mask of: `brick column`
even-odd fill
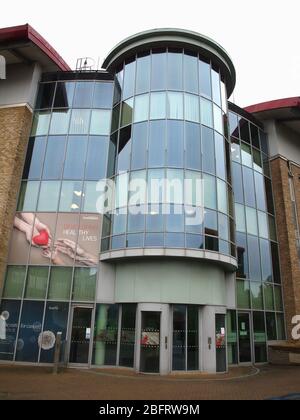
[[[289,340],[292,340],[291,333],[293,327],[291,321],[294,316],[300,313],[300,263],[297,250],[296,241],[295,226],[293,216],[293,206],[291,198],[289,182],[289,171],[287,161],[282,158],[278,157],[271,162],[271,169],[272,173],[274,197],[276,212],[276,219],[279,245],[280,249],[280,258],[283,288],[283,295],[286,313],[287,335]],[[293,168],[295,177],[294,176],[297,207],[300,212],[300,183],[299,179],[300,173],[300,167]]]
[[[2,286],[5,270],[10,237],[12,229],[14,215],[16,208],[17,197],[19,189],[25,157],[32,120],[32,112],[24,105],[19,107],[1,108],[0,111],[0,291]]]

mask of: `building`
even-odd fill
[[[0,358],[3,362],[42,364],[53,362],[55,334],[62,331],[64,345],[61,358],[70,366],[125,367],[144,373],[168,374],[172,371],[226,372],[230,365],[268,362],[268,343],[286,340],[292,328],[291,320],[300,305],[298,253],[299,233],[297,206],[298,158],[297,133],[298,100],[254,106],[245,110],[227,101],[235,87],[235,69],[230,57],[220,45],[200,34],[180,29],[161,29],[143,32],[121,42],[108,55],[99,71],[82,68],[73,72],[52,48],[29,26],[0,30],[0,52],[7,62],[7,79],[0,81],[0,154],[1,181],[0,190],[1,231],[0,252],[1,315]]]

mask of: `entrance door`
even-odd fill
[[[75,364],[86,365],[89,363],[90,345],[92,337],[92,328],[91,330],[92,321],[93,307],[75,306],[72,311],[72,323],[71,330],[70,343],[69,364]]]
[[[250,313],[239,313],[238,316],[238,320],[239,342],[239,362],[242,363],[252,363],[251,340],[250,317]]]
[[[153,374],[166,374],[170,372],[170,351],[169,342],[170,342],[168,325],[169,319],[169,305],[141,304],[138,311],[138,332],[137,354],[137,370],[142,373]]]

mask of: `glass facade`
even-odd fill
[[[276,234],[274,208],[267,139],[265,133],[257,125],[234,112],[229,112],[229,127],[231,139],[231,149],[234,197],[235,202],[236,238],[238,262],[238,267],[236,284],[237,288],[237,307],[240,313],[246,312],[250,313],[254,339],[253,360],[258,363],[267,361],[266,342],[272,340],[285,340],[285,333],[281,323],[284,318],[282,299],[282,291],[280,275],[278,243]],[[236,351],[238,344],[238,336],[236,316],[236,311],[229,314],[229,323],[231,332],[228,345],[231,350],[230,363],[237,363]]]
[[[110,163],[107,176],[114,180],[117,186],[113,217],[108,218],[107,223],[110,227],[103,233],[102,252],[127,248],[186,248],[207,250],[235,257],[234,230],[230,165],[228,161],[229,156],[229,143],[227,125],[227,98],[222,99],[221,91],[225,89],[220,73],[213,68],[211,63],[205,62],[197,55],[185,50],[152,50],[125,62],[116,72],[112,132],[109,149]],[[204,189],[199,200],[196,196],[201,187]],[[139,192],[139,202],[134,201],[134,196]],[[160,188],[154,189],[157,184]]]
[[[115,366],[159,373],[164,352],[168,352],[168,366],[174,371],[202,371],[207,338],[210,348],[216,343],[217,372],[226,371],[226,341],[229,364],[267,362],[267,341],[285,339],[285,323],[267,136],[248,114],[228,111],[227,91],[223,69],[191,50],[165,47],[143,51],[122,60],[112,72],[74,73],[74,80],[61,79],[62,75],[45,76],[40,84],[17,204],[0,307],[0,360],[34,363],[53,363],[55,334],[61,331],[64,345],[62,359],[78,365]],[[226,312],[212,312],[214,329],[206,338],[204,326],[206,305],[187,296],[178,302],[170,296],[170,302],[145,303],[144,291],[139,289],[137,270],[126,274],[126,281],[134,290],[134,299],[121,298],[127,283],[121,284],[122,261],[109,261],[118,267],[105,278],[111,251],[132,251],[142,249],[154,255],[162,247],[176,253],[190,251],[205,274],[212,268],[211,293],[214,299],[223,294],[213,288],[229,275],[235,278],[236,305]],[[101,213],[98,208],[102,180],[115,182],[111,211]],[[160,296],[166,293],[162,271]],[[107,287],[112,275],[116,285]],[[188,268],[182,276],[194,276]],[[227,306],[223,300],[214,307]],[[237,258],[237,274],[232,272]]]

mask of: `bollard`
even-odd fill
[[[54,353],[54,361],[53,374],[56,375],[58,374],[58,370],[60,361],[61,348],[62,342],[62,332],[58,332],[56,336],[55,350]]]

